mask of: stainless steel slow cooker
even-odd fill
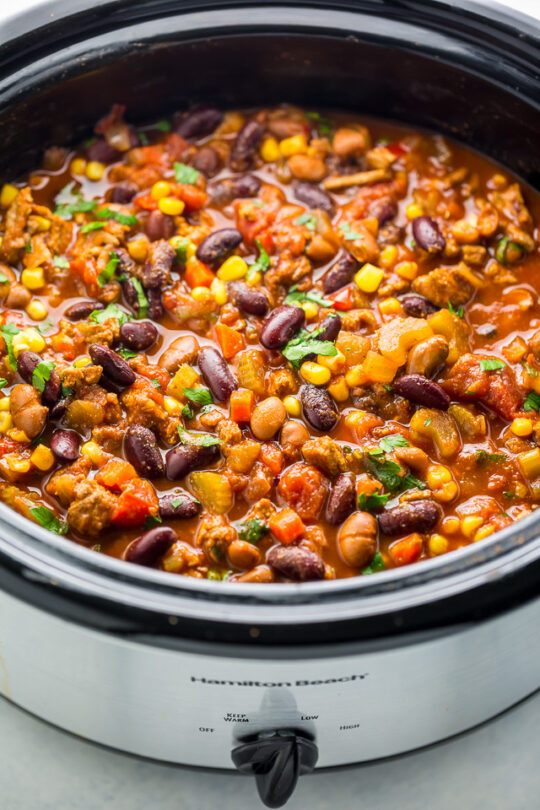
[[[57,537],[0,504],[0,692],[18,705],[71,732],[130,753],[175,763],[234,769],[254,775],[261,799],[269,808],[284,805],[302,772],[396,754],[440,740],[486,720],[540,687],[540,513],[536,513],[478,544],[411,567],[340,581],[294,585],[231,585],[179,577],[114,560]],[[540,25],[494,4],[392,0],[296,0],[292,2],[119,0],[79,9],[76,3],[45,3],[35,14],[10,18],[0,46],[0,181],[29,170],[44,145],[81,139],[111,102],[125,103],[131,120],[145,121],[200,99],[230,106],[288,101],[312,106],[344,108],[426,126],[459,139],[505,164],[529,183],[539,185],[540,75]]]

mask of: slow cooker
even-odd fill
[[[254,775],[262,802],[270,808],[284,805],[301,773],[398,754],[446,738],[490,718],[540,687],[540,513],[535,513],[478,544],[408,568],[332,582],[260,586],[201,581],[123,563],[57,537],[0,504],[0,692],[15,703],[66,730],[124,751],[173,763],[239,770]],[[538,133],[540,128],[540,24],[499,5],[408,0],[297,0],[293,2],[117,0],[80,9],[74,3],[51,3],[8,21],[0,50],[1,180],[27,172],[45,145],[80,140],[112,102],[127,104],[131,121],[144,121],[202,99],[232,106],[288,101],[306,106],[337,107],[399,120],[447,134],[498,160],[531,184],[539,185]]]

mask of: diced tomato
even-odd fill
[[[0,440],[0,457],[1,457],[9,453],[21,450],[27,446],[23,443],[5,438]]]
[[[250,420],[254,404],[254,393],[250,390],[240,390],[238,391],[232,391],[230,398],[230,413],[231,419],[239,423],[249,422]]]
[[[260,455],[261,460],[272,472],[276,476],[280,474],[283,467],[284,460],[283,459],[283,454],[279,446],[275,443],[264,443],[261,448]]]
[[[193,257],[187,261],[184,277],[184,279],[191,289],[202,286],[209,287],[215,279],[215,275],[209,266],[200,261],[195,257]]]
[[[236,330],[222,323],[218,323],[215,327],[215,332],[223,354],[226,359],[231,359],[240,351],[245,348],[245,340],[242,334]]]
[[[158,498],[150,482],[139,478],[133,478],[122,485],[122,490],[119,496],[116,508],[111,520],[112,524],[128,527],[140,526],[149,515],[157,515],[159,508]]]
[[[269,526],[271,531],[280,542],[284,544],[291,544],[305,533],[305,527],[303,521],[295,511],[289,508],[285,508],[280,511],[275,513],[269,520]]]
[[[97,292],[99,288],[98,283],[98,271],[94,260],[90,258],[79,258],[70,261],[70,269],[72,273],[82,279],[83,282],[87,288],[89,293],[93,291]]]
[[[275,220],[277,211],[280,207],[280,203],[271,203],[258,207],[253,200],[240,199],[234,203],[236,219],[236,226],[242,234],[244,242],[248,245],[255,245],[255,239],[259,239],[265,250],[270,253],[274,250],[274,241],[270,229]]]
[[[158,390],[165,391],[169,385],[170,379],[169,373],[164,369],[154,364],[145,362],[143,358],[140,355],[132,361],[132,368],[139,374],[151,381],[157,381],[159,386],[153,383]]]
[[[122,484],[138,476],[133,466],[129,462],[115,458],[107,462],[96,474],[95,479],[101,485],[116,492],[120,492]]]
[[[161,165],[163,161],[164,149],[162,145],[158,144],[156,145],[150,145],[137,147],[131,150],[131,157],[133,162],[137,165],[153,164],[157,165]]]
[[[158,207],[158,200],[156,200],[149,194],[145,194],[136,196],[133,200],[134,204],[141,208],[145,210],[156,210]]]
[[[142,392],[150,399],[162,407],[163,407],[164,403],[163,393],[148,379],[143,376],[139,376],[132,385],[129,390],[134,393],[138,391]]]
[[[78,353],[79,353],[75,346],[75,341],[71,338],[61,332],[56,335],[51,336],[51,343],[55,351],[63,355],[66,360],[70,361],[74,360]]]
[[[172,186],[172,190],[175,195],[185,203],[185,209],[187,213],[198,210],[204,206],[208,199],[208,194],[204,191],[196,186],[191,184],[177,183]]]
[[[408,154],[409,150],[406,146],[398,141],[394,141],[386,146],[387,149],[397,156],[400,157],[406,154]]]
[[[395,564],[399,566],[410,564],[418,560],[423,550],[423,542],[422,538],[419,534],[414,533],[396,542],[389,547],[389,552]]]
[[[2,319],[3,323],[11,323],[19,327],[23,327],[27,325],[24,318],[21,313],[13,311],[7,311],[3,313],[3,317]]]
[[[348,311],[352,309],[354,305],[354,301],[352,292],[352,288],[350,285],[340,290],[325,297],[332,302],[334,309],[341,311]]]

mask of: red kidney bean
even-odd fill
[[[61,399],[51,407],[49,411],[49,415],[50,419],[55,420],[60,420],[65,414],[67,406],[67,399]]]
[[[263,127],[257,120],[250,120],[245,123],[239,131],[234,141],[231,149],[230,158],[231,167],[235,170],[241,171],[247,168],[251,164],[263,132]]]
[[[222,206],[226,205],[236,198],[249,198],[256,197],[260,189],[261,181],[255,175],[245,174],[245,175],[233,178],[226,178],[215,185],[211,191],[212,201],[217,205]]]
[[[322,330],[317,338],[320,341],[329,341],[334,342],[337,338],[340,332],[342,324],[341,318],[336,312],[325,317],[322,321],[319,326]]]
[[[323,432],[330,431],[337,423],[339,415],[336,405],[328,393],[326,389],[310,385],[303,385],[300,390],[300,397],[303,409],[303,415],[307,422],[314,428]]]
[[[193,444],[187,444],[185,445],[180,445],[167,452],[166,457],[166,465],[167,477],[171,480],[178,480],[194,469],[207,466],[217,460],[220,454],[219,445],[201,446]]]
[[[369,215],[376,217],[380,226],[385,224],[396,216],[398,212],[398,207],[396,201],[389,199],[381,199],[375,201],[369,208]]]
[[[333,484],[326,508],[326,517],[328,522],[333,525],[337,525],[343,523],[356,508],[356,492],[354,480],[351,474],[343,473],[338,476]]]
[[[158,526],[135,539],[127,548],[124,555],[125,560],[139,565],[150,566],[156,563],[159,559],[178,539],[177,535],[170,527]]]
[[[80,437],[75,431],[64,429],[57,429],[52,434],[50,442],[50,448],[57,459],[62,462],[69,463],[74,462],[79,456]]]
[[[424,533],[432,529],[441,517],[441,509],[434,501],[426,500],[420,500],[402,504],[379,514],[377,518],[380,530],[385,534],[390,536],[403,535],[415,532]]]
[[[109,200],[114,203],[125,204],[129,203],[137,193],[138,189],[136,185],[127,181],[123,183],[115,185],[110,189]]]
[[[262,345],[267,349],[276,350],[282,349],[300,330],[304,326],[305,320],[305,313],[300,307],[287,305],[283,305],[273,310],[263,323],[260,332],[259,338]]]
[[[20,353],[17,359],[17,368],[18,372],[25,381],[30,384],[32,383],[32,378],[33,372],[36,367],[41,361],[41,357],[37,353],[27,350]]]
[[[122,342],[127,348],[137,351],[142,351],[151,347],[158,338],[158,330],[154,324],[150,322],[140,321],[137,322],[129,321],[121,325],[119,334]]]
[[[401,396],[416,404],[422,405],[428,408],[436,408],[442,410],[447,410],[451,401],[447,393],[443,390],[441,386],[420,374],[405,374],[393,383],[392,390]]]
[[[398,298],[406,314],[413,317],[426,317],[438,311],[440,308],[421,295],[415,293],[411,293]]]
[[[45,405],[49,406],[57,402],[61,395],[62,379],[56,369],[53,369],[42,393],[42,401]]]
[[[237,389],[238,384],[229,367],[222,355],[218,350],[212,347],[205,347],[200,350],[198,358],[198,365],[204,380],[216,401],[223,402],[228,399],[233,391]]]
[[[412,219],[412,230],[414,238],[419,246],[430,253],[436,253],[444,250],[446,243],[445,239],[441,233],[437,222],[432,218],[428,216],[420,216]]]
[[[33,384],[33,373],[36,368],[43,359],[38,354],[29,350],[21,352],[17,360],[17,369],[22,378],[29,384]],[[41,393],[43,403],[48,405],[53,404],[57,401],[60,395],[61,387],[61,378],[57,371],[53,369],[48,380],[46,381],[44,389]]]
[[[163,288],[170,280],[170,271],[175,256],[175,252],[172,246],[163,238],[152,243],[149,247],[147,258],[142,268],[140,275],[141,280],[145,288]]]
[[[193,158],[192,163],[193,167],[204,174],[207,177],[212,177],[219,171],[220,165],[220,157],[216,150],[210,146],[202,146]]]
[[[227,285],[234,303],[245,313],[258,316],[262,316],[267,313],[269,306],[269,301],[267,295],[261,290],[250,288],[243,284],[232,282]]]
[[[146,220],[144,227],[147,236],[152,241],[163,239],[169,239],[174,235],[175,229],[174,221],[173,217],[163,214],[160,210],[155,210],[150,212]]]
[[[136,378],[136,374],[122,357],[108,347],[100,344],[93,344],[89,346],[89,354],[94,364],[102,366],[104,374],[117,386],[123,388],[132,385]]]
[[[337,263],[327,272],[323,278],[323,289],[326,294],[332,293],[342,288],[350,282],[357,267],[357,263],[351,255],[347,253],[346,255],[339,259]]]
[[[158,321],[164,315],[164,306],[163,306],[161,290],[156,288],[153,288],[146,291],[147,299],[149,304],[148,315],[151,319]]]
[[[295,199],[304,203],[309,207],[313,209],[320,209],[326,212],[330,217],[335,213],[335,206],[333,201],[329,194],[323,189],[313,184],[300,182],[295,182],[293,186]]]
[[[106,307],[103,303],[95,301],[82,301],[74,304],[67,308],[64,313],[64,317],[67,317],[69,320],[74,321],[86,320],[91,313],[96,310],[102,310]]]
[[[209,234],[199,245],[196,251],[197,258],[203,263],[211,265],[224,259],[236,247],[242,242],[242,235],[240,231],[234,228],[224,228]]]
[[[223,113],[217,107],[206,105],[189,110],[181,116],[175,118],[175,131],[184,138],[188,139],[207,135],[213,132],[219,125],[223,118]]]
[[[122,159],[122,152],[110,146],[103,137],[99,137],[91,144],[86,148],[86,156],[89,161],[97,161],[103,163],[110,163],[118,161]]]
[[[324,578],[325,571],[325,567],[323,562],[319,555],[305,548],[298,546],[275,546],[267,553],[266,558],[267,563],[275,570],[288,579],[299,581],[319,580]]]
[[[128,305],[138,314],[140,308],[138,296],[137,291],[131,278],[125,278],[122,282],[122,288],[124,296]]]
[[[141,477],[150,479],[164,476],[165,472],[165,465],[158,447],[156,438],[153,432],[148,428],[141,425],[132,425],[127,428],[124,439],[124,450],[126,458],[135,468],[137,472]]]
[[[187,519],[195,517],[201,510],[201,503],[184,491],[178,492],[174,491],[163,496],[159,500],[159,514],[162,519]]]

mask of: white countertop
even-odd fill
[[[394,810],[538,810],[540,794],[540,691],[503,715],[475,730],[425,750],[392,759],[344,769],[320,772],[302,779],[286,810]],[[168,766],[138,759],[105,749],[64,733],[38,720],[0,698],[0,810],[214,810],[254,810],[259,807],[253,780],[235,775]],[[0,20],[33,9],[40,12],[49,4],[47,0],[3,0]],[[507,5],[540,17],[540,0],[507,0]],[[70,0],[74,8],[86,4],[80,0]]]

